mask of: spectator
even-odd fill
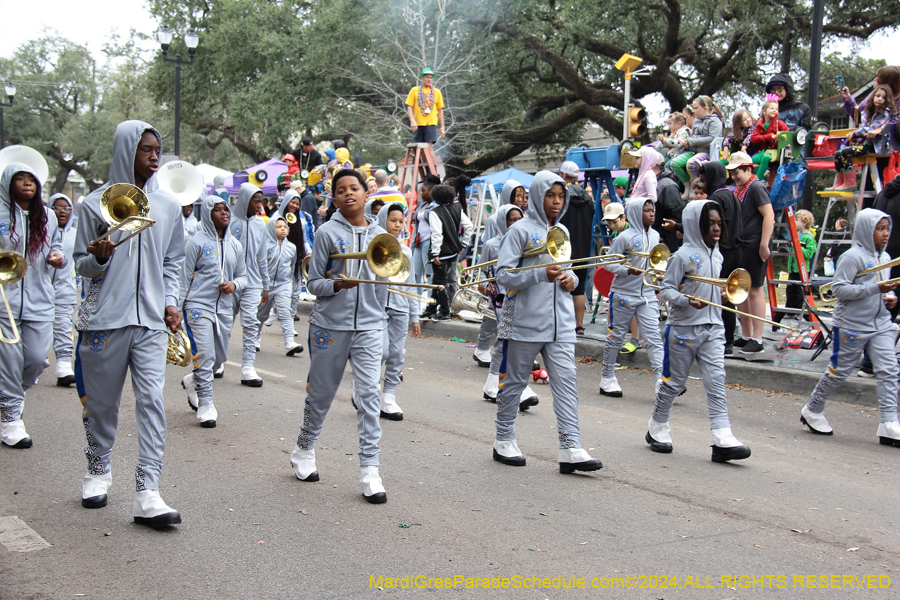
[[[764,89],[766,93],[773,93],[779,96],[779,114],[781,119],[792,132],[800,128],[810,129],[812,116],[808,105],[797,99],[792,78],[787,74],[779,74],[772,77]]]
[[[436,164],[436,157],[432,146],[438,139],[437,125],[440,127],[439,137],[443,138],[445,134],[444,109],[444,102],[441,92],[433,86],[434,72],[429,68],[424,68],[420,74],[421,85],[411,88],[406,99],[407,111],[410,121],[410,127],[413,133],[413,143],[427,143],[433,164]]]
[[[229,194],[228,190],[224,186],[224,177],[221,175],[216,175],[213,181],[214,189],[213,193],[221,198],[223,201],[228,202],[229,200]]]
[[[296,161],[301,173],[304,171],[312,172],[314,168],[324,163],[320,153],[314,149],[313,143],[310,138],[303,138],[301,141],[301,146],[291,151],[291,153]]]
[[[700,178],[697,178],[692,181],[692,199],[696,200],[703,199],[707,199],[708,197],[705,185]]]
[[[669,162],[683,152],[683,144],[688,138],[690,134],[690,129],[687,125],[684,113],[673,113],[668,116],[667,122],[669,130],[669,135],[659,134],[658,137],[662,147],[667,149],[665,163],[665,167],[669,168]]]
[[[419,186],[419,196],[415,208],[414,219],[415,225],[413,235],[413,274],[417,283],[428,283],[432,276],[433,271],[430,259],[431,229],[429,223],[430,213],[434,205],[431,196],[431,190],[441,182],[436,175],[427,175]],[[431,318],[436,312],[436,305],[428,305],[421,316]]]
[[[431,233],[430,259],[432,263],[434,275],[433,283],[444,287],[433,291],[438,307],[434,320],[450,320],[450,300],[456,291],[457,269],[457,258],[472,242],[473,226],[469,218],[455,200],[456,196],[455,190],[449,186],[435,185],[431,191],[435,205],[428,217]]]
[[[662,157],[655,149],[647,145],[637,149],[627,152],[632,156],[636,158],[635,163],[635,167],[638,171],[637,180],[634,187],[629,195],[629,198],[647,198],[653,201],[655,206],[657,199],[657,180],[654,168]]]
[[[616,198],[611,198],[612,201],[620,204],[624,204],[624,199],[629,181],[629,177],[626,175],[615,177],[613,184]]]
[[[751,113],[745,109],[739,109],[734,113],[732,121],[732,130],[725,138],[723,142],[723,147],[729,156],[734,152],[744,152],[750,154],[751,156],[755,153],[750,146],[751,141],[750,139],[754,129],[754,119]],[[721,160],[725,161],[721,164],[727,164],[728,155]]]
[[[900,114],[900,68],[893,66],[884,66],[877,71],[875,79],[875,86],[882,85],[886,85],[891,88],[895,101],[895,114]],[[839,91],[844,100],[844,109],[857,123],[858,119],[855,113],[858,108],[856,99],[852,96],[849,88],[846,86]],[[864,107],[870,101],[872,94],[871,91],[862,104]]]
[[[685,118],[686,126],[690,129],[692,129],[695,120],[694,111],[692,105],[687,105],[682,111],[682,113]]]
[[[657,164],[653,167],[657,180],[657,194],[656,213],[654,228],[659,232],[661,242],[665,243],[673,254],[681,245],[681,241],[673,230],[666,229],[663,225],[667,222],[680,225],[684,204],[674,174],[664,166],[665,160],[660,154]]]
[[[561,177],[565,180],[569,194],[569,203],[565,212],[561,215],[559,222],[568,229],[573,259],[585,258],[592,255],[592,228],[594,213],[594,204],[585,189],[578,182],[579,167],[572,161],[564,161],[560,167],[559,172]],[[584,335],[583,319],[586,308],[585,287],[587,276],[587,269],[578,269],[573,271],[579,280],[572,293],[575,311],[576,335]]]
[[[762,107],[760,120],[756,124],[750,139],[751,147],[759,151],[754,155],[751,154],[753,162],[760,165],[756,173],[757,177],[762,179],[768,176],[770,158],[766,151],[778,148],[778,132],[788,131],[787,125],[779,119],[779,106],[775,94],[767,97]]]
[[[810,260],[816,253],[817,245],[814,235],[809,231],[815,223],[814,215],[808,210],[798,210],[795,214],[796,225],[808,276],[812,276]],[[805,294],[802,285],[787,285],[785,308],[799,309],[803,307]],[[789,281],[801,281],[799,265],[795,258],[792,254],[788,259]],[[773,320],[780,323],[787,313],[783,312],[776,312],[773,316]],[[774,325],[772,330],[777,331]]]
[[[692,179],[698,176],[700,164],[710,159],[709,155],[710,145],[715,138],[722,136],[724,125],[722,113],[709,96],[701,96],[694,100],[692,104],[694,119],[691,135],[682,145],[685,151],[670,162],[670,167],[680,180],[686,184]],[[685,199],[690,195],[687,186],[683,198]]]
[[[875,154],[874,139],[881,134],[884,128],[895,120],[894,110],[895,103],[891,89],[888,85],[878,85],[874,90],[861,114],[860,127],[847,136],[848,146],[835,153],[834,160],[837,173],[834,186],[826,189],[837,191],[855,189],[857,185],[857,177],[855,168],[850,160],[854,157],[870,154]]]

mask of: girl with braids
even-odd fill
[[[9,318],[14,320],[21,337],[17,344],[0,343],[0,441],[6,446],[22,449],[32,447],[32,440],[26,431],[22,417],[25,391],[32,387],[47,364],[46,357],[52,343],[52,331],[55,314],[51,268],[60,269],[65,262],[56,218],[49,218],[49,210],[42,202],[41,187],[38,177],[30,167],[20,163],[13,163],[6,168],[0,178],[0,250],[16,252],[26,257],[27,271],[23,279],[5,288],[11,314],[7,314],[5,305],[0,304],[0,332],[6,338],[14,338]]]

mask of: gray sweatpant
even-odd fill
[[[298,447],[303,450],[311,450],[322,429],[324,421],[341,381],[346,364],[350,362],[356,382],[356,401],[357,405],[360,466],[379,466],[379,442],[381,437],[380,414],[380,402],[378,384],[381,366],[384,330],[348,331],[327,330],[310,323],[308,343],[310,362],[303,421],[297,440]]]
[[[707,399],[708,413],[712,429],[726,428],[730,426],[727,409],[725,386],[724,347],[725,342],[723,325],[706,324],[693,326],[668,326],[665,331],[662,383],[657,394],[652,419],[663,424],[669,421],[674,398],[684,390],[691,366],[695,359],[698,365]]]
[[[608,325],[608,336],[604,347],[602,376],[608,378],[614,376],[617,357],[628,333],[633,317],[637,318],[639,329],[649,356],[652,367],[657,379],[662,375],[662,340],[659,327],[659,309],[657,300],[639,296],[627,296],[612,292],[609,298]]]
[[[503,357],[500,372],[500,390],[497,398],[496,441],[516,440],[515,426],[519,411],[520,398],[531,374],[534,360],[540,352],[549,375],[554,411],[556,415],[560,449],[580,448],[580,435],[578,423],[578,399],[576,381],[576,369],[574,356],[575,342],[526,342],[511,340],[502,340]]]
[[[242,330],[242,366],[252,367],[255,362],[256,354],[255,343],[258,338],[258,332],[260,325],[258,318],[258,313],[262,295],[262,288],[245,288],[244,290],[234,293],[234,313],[235,319],[240,313]]]
[[[193,357],[193,373],[198,399],[198,406],[213,405],[212,394],[212,386],[215,372],[227,359],[227,350],[233,324],[233,316],[229,314],[208,314],[204,311],[196,309],[186,309],[184,313],[184,325],[191,342],[191,349]]]
[[[51,346],[53,321],[22,321],[15,320],[22,339],[16,344],[0,343],[0,422],[20,421],[23,410],[25,392],[34,385],[37,379],[48,364],[46,358]],[[12,338],[12,331],[7,315],[3,314],[0,320],[0,331],[5,338]]]
[[[303,285],[302,279],[299,275],[293,279],[290,303],[290,311],[292,322],[295,315],[296,316],[301,294],[302,293]]]
[[[53,348],[57,362],[64,361],[71,362],[74,350],[74,337],[72,333],[72,326],[73,322],[72,317],[75,308],[75,304],[57,304],[55,307],[55,319],[53,323]]]
[[[269,299],[267,303],[259,307],[257,316],[258,321],[256,341],[261,340],[262,323],[268,319],[273,308],[281,326],[285,345],[293,344],[294,338],[293,333],[294,329],[293,322],[293,316],[290,310],[291,298],[291,288],[286,286],[277,291],[269,293]]]
[[[157,490],[166,436],[163,391],[165,376],[167,333],[136,326],[104,331],[83,331],[79,333],[75,362],[76,386],[83,405],[83,421],[87,442],[84,448],[90,474],[97,475],[110,472],[110,456],[115,440],[121,396],[127,372],[130,370],[134,396],[139,449],[136,470],[136,491]]]
[[[829,366],[813,391],[807,404],[808,410],[815,413],[823,412],[826,401],[833,391],[837,389],[851,373],[855,372],[864,349],[868,351],[877,379],[877,392],[880,408],[880,422],[898,422],[898,375],[900,371],[894,350],[895,344],[894,331],[890,329],[877,332],[860,333],[833,327],[833,349]]]
[[[495,319],[483,318],[480,327],[477,340],[477,350],[482,352],[490,349],[495,337],[497,326],[497,322]]]
[[[406,350],[405,345],[409,329],[409,315],[388,307],[386,313],[388,318],[386,330],[384,330],[383,359],[385,366],[383,382],[383,392],[393,394],[400,382],[400,377],[404,364]]]

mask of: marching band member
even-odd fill
[[[54,271],[52,277],[55,293],[55,318],[53,328],[53,347],[56,358],[57,387],[68,387],[75,383],[74,371],[72,369],[72,360],[74,348],[74,340],[72,332],[73,316],[77,301],[77,287],[73,256],[74,247],[77,230],[72,201],[65,194],[54,194],[48,201],[51,209],[55,215],[58,224],[62,247],[66,260],[62,268]]]
[[[23,278],[14,284],[4,286],[10,312],[0,302],[0,334],[9,340],[14,337],[11,324],[14,320],[21,339],[16,343],[0,343],[0,439],[3,445],[19,449],[31,448],[33,444],[22,419],[25,392],[35,384],[37,379],[47,365],[46,357],[52,341],[54,317],[54,289],[51,271],[63,268],[67,258],[63,251],[57,223],[42,202],[40,182],[34,170],[22,163],[11,163],[0,176],[0,250],[16,252],[26,258],[27,270]]]
[[[712,462],[723,462],[748,458],[752,451],[733,436],[728,414],[725,388],[724,349],[724,327],[720,308],[686,297],[684,292],[721,304],[721,288],[710,283],[690,281],[683,277],[687,274],[718,278],[723,258],[717,247],[719,238],[727,234],[718,204],[707,199],[688,202],[683,212],[684,244],[670,259],[660,291],[661,298],[669,303],[669,313],[665,336],[662,382],[657,389],[655,405],[645,438],[653,452],[672,453],[669,419],[674,399],[684,390],[692,362],[697,361],[706,393],[711,432]]]
[[[256,342],[260,325],[258,318],[259,306],[268,302],[270,279],[268,271],[266,241],[267,237],[266,224],[258,214],[263,198],[260,188],[250,183],[243,183],[239,189],[238,199],[235,205],[230,221],[231,235],[242,245],[248,280],[248,284],[244,289],[234,293],[234,308],[235,318],[240,312],[243,343],[241,375],[241,384],[253,387],[261,387],[263,382],[256,372],[254,367],[256,356]]]
[[[619,351],[630,328],[632,318],[636,318],[652,365],[658,388],[662,372],[662,341],[659,328],[659,307],[655,289],[645,285],[642,269],[649,268],[649,258],[634,256],[630,262],[631,267],[620,264],[604,265],[604,269],[614,274],[609,296],[608,335],[604,348],[603,370],[599,387],[600,394],[613,397],[622,397],[622,392],[615,375],[615,365]],[[655,208],[652,200],[644,198],[630,198],[626,204],[626,216],[629,228],[616,236],[609,250],[609,254],[622,254],[627,251],[647,252],[660,242],[659,234],[652,226],[655,219]]]
[[[877,434],[881,444],[900,447],[900,424],[898,420],[898,365],[895,355],[895,335],[889,310],[896,306],[897,299],[893,291],[899,283],[882,282],[882,275],[889,277],[889,268],[858,277],[858,272],[887,262],[890,258],[884,250],[890,237],[892,222],[890,216],[880,210],[868,208],[858,213],[854,227],[852,247],[839,258],[833,281],[833,292],[838,301],[834,311],[833,328],[833,349],[830,364],[812,393],[808,402],[801,410],[801,421],[813,434],[832,435],[833,431],[823,413],[827,399],[857,367],[863,350],[867,350],[877,377],[877,391],[880,408],[880,416]]]
[[[396,389],[401,381],[400,377],[404,364],[406,339],[411,325],[413,338],[420,337],[419,312],[419,301],[389,292],[386,306],[387,324],[384,333],[383,361],[385,365],[382,389],[380,415],[390,420],[398,421],[403,419],[403,411],[396,402]],[[386,206],[377,214],[377,225],[400,240],[404,230],[404,205],[396,202]],[[411,264],[412,254],[408,246],[400,244],[402,251]],[[399,289],[419,297],[414,288],[408,288],[398,284]]]
[[[368,503],[384,503],[387,497],[378,471],[381,433],[378,387],[383,348],[383,334],[388,291],[386,286],[343,281],[348,275],[360,279],[375,279],[365,260],[333,260],[328,255],[364,251],[375,236],[385,231],[375,224],[375,218],[365,216],[366,189],[364,177],[353,169],[342,169],[334,175],[332,188],[338,211],[318,229],[308,272],[308,288],[317,298],[310,316],[309,342],[310,364],[303,421],[291,459],[295,474],[300,481],[319,481],[314,446],[341,381],[346,364],[350,362],[358,386],[354,398],[357,406],[362,492]]]
[[[290,230],[283,215],[277,212],[269,220],[267,227],[267,260],[270,279],[270,289],[267,301],[259,307],[258,318],[259,322],[265,322],[274,308],[274,312],[281,324],[286,356],[293,356],[303,351],[303,346],[294,341],[294,330],[290,306],[297,259],[297,247],[286,239]],[[261,328],[257,328],[257,345],[261,335]]]
[[[247,284],[248,279],[241,245],[231,235],[229,226],[231,214],[227,201],[211,193],[205,198],[201,207],[201,222],[199,231],[186,242],[185,262],[181,274],[181,301],[187,333],[191,341],[194,369],[182,380],[182,385],[188,392],[188,404],[197,414],[201,427],[210,428],[217,426],[217,412],[212,399],[212,384],[215,370],[225,363],[234,320],[233,299]]]
[[[565,211],[568,201],[568,192],[562,179],[549,171],[541,171],[534,177],[530,190],[533,202],[524,219],[509,229],[500,242],[497,270],[497,283],[506,289],[507,294],[498,325],[498,338],[503,340],[503,357],[500,372],[500,392],[497,403],[496,436],[493,453],[494,459],[507,465],[524,466],[527,461],[517,446],[515,428],[521,392],[525,385],[536,355],[540,353],[549,375],[559,438],[559,468],[561,473],[599,470],[603,465],[581,448],[578,421],[578,401],[574,352],[576,339],[573,298],[569,293],[576,285],[575,275],[558,265],[515,272],[507,270],[522,265],[533,265],[547,263],[550,258],[544,254],[522,259],[523,251],[545,244],[548,230]]]
[[[86,279],[86,294],[75,323],[79,332],[75,364],[76,385],[84,408],[83,421],[87,442],[84,449],[89,469],[83,480],[82,505],[87,508],[99,508],[107,505],[107,492],[111,482],[110,457],[115,438],[120,400],[126,374],[130,370],[136,405],[139,452],[135,475],[137,492],[131,509],[135,522],[159,529],[182,521],[179,513],[166,505],[158,491],[166,433],[163,394],[168,338],[166,328],[176,331],[183,320],[178,309],[179,283],[185,250],[180,203],[172,196],[159,190],[154,173],[158,170],[161,135],[147,123],[133,120],[119,123],[114,136],[110,171],[107,183],[87,196],[80,209],[74,256],[77,271]],[[109,229],[100,212],[101,195],[109,186],[119,183],[134,184],[148,195],[155,224],[116,248],[108,239],[92,243]],[[115,240],[127,235],[116,231],[111,237]]]
[[[314,241],[315,228],[311,216],[302,210],[302,198],[297,189],[293,187],[285,193],[277,212],[287,217],[290,212],[298,218],[294,224],[288,223],[289,233],[287,239],[297,247],[297,259],[294,271],[290,307],[290,312],[293,321],[298,321],[297,308],[304,289],[302,278],[301,263],[311,252],[312,245]],[[296,330],[293,335],[297,335]]]

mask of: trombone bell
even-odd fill
[[[27,262],[23,255],[13,251],[0,251],[0,292],[10,324],[12,334],[12,338],[7,338],[0,334],[0,343],[13,344],[17,344],[21,339],[16,323],[3,286],[16,283],[24,277],[27,271]]]
[[[173,333],[170,329],[168,333],[167,358],[167,363],[182,367],[189,366],[192,356],[190,340],[184,330],[180,328]]]
[[[398,239],[389,234],[383,233],[375,236],[370,242],[365,252],[347,253],[336,253],[328,255],[330,259],[344,260],[365,259],[371,271],[379,277],[394,277],[401,271],[403,255]]]
[[[650,266],[655,269],[666,263],[670,257],[671,253],[667,246],[663,243],[659,243],[651,248],[649,252],[627,251],[623,254],[634,257],[646,257]]]
[[[297,222],[297,218],[296,214],[292,213],[287,213],[284,217],[286,222],[291,225],[295,224]]]
[[[150,210],[149,198],[140,188],[126,183],[110,185],[103,193],[100,200],[100,207],[101,217],[108,227],[107,232],[91,242],[91,246],[108,238],[114,232],[120,230],[132,233],[114,244],[115,248],[147,228],[155,225],[155,220],[149,218]]]
[[[465,310],[476,313],[480,316],[496,320],[491,300],[487,297],[474,290],[467,288],[462,288],[457,291],[452,300],[450,310],[454,316],[458,316],[461,311]]]

